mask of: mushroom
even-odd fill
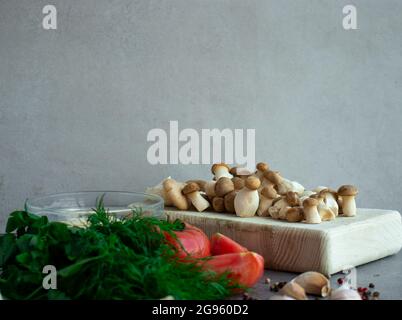
[[[215,195],[219,197],[223,197],[228,193],[234,190],[234,184],[231,179],[226,177],[223,177],[218,180],[217,181],[215,185]]]
[[[214,179],[217,181],[218,180],[222,177],[233,178],[233,175],[229,173],[230,168],[229,167],[227,164],[223,163],[216,163],[218,164],[213,164],[211,170],[214,175]]]
[[[241,179],[243,178],[238,177],[234,177],[233,179],[232,177],[232,181],[234,185],[234,189],[237,191],[242,189],[243,188],[245,184],[245,180]]]
[[[327,205],[324,201],[324,197],[320,194],[315,194],[310,197],[311,198],[313,198],[317,200],[318,201],[318,205],[317,208],[320,215],[322,221],[327,221],[334,220],[336,217],[334,213]]]
[[[268,209],[269,214],[274,218],[277,219],[285,220],[286,218],[286,214],[287,210],[291,207],[300,206],[300,202],[297,194],[294,192],[289,191],[277,201],[274,201],[272,206]]]
[[[312,198],[308,198],[303,201],[303,207],[305,222],[311,224],[316,224],[321,223],[321,218],[319,214],[317,206],[318,206],[319,202],[317,199]]]
[[[268,209],[272,206],[273,200],[279,196],[273,186],[270,187],[265,187],[261,190],[260,195],[260,201],[257,213],[258,216],[269,216],[269,214]]]
[[[280,196],[273,200],[272,204],[268,209],[268,215],[273,218],[275,219],[279,219],[280,218],[279,214],[283,208],[287,208],[288,207],[287,204],[284,199],[284,196]]]
[[[225,210],[224,202],[224,198],[220,197],[214,197],[212,201],[212,205],[213,209],[217,212],[224,212]]]
[[[187,210],[189,207],[189,202],[188,202],[186,197],[181,192],[183,188],[182,184],[178,183],[176,180],[169,178],[170,179],[166,179],[163,183],[164,191],[165,191],[167,196],[175,207],[181,210]]]
[[[283,192],[287,192],[290,191],[295,192],[299,195],[300,195],[304,192],[305,188],[300,183],[283,178],[282,182],[278,187],[279,189],[283,189]]]
[[[282,178],[281,177],[279,172],[275,171],[268,170],[264,172],[262,182],[263,187],[268,186],[277,186],[280,182]]]
[[[254,173],[250,171],[246,168],[239,167],[235,167],[231,169],[230,172],[234,177],[238,177],[242,179],[242,180],[246,180],[248,176],[254,175],[252,174]]]
[[[303,220],[304,219],[303,212],[303,208],[301,207],[290,207],[292,208],[288,208],[286,212],[286,220],[289,222],[299,222]]]
[[[300,183],[286,179],[281,176],[279,172],[272,171],[268,171],[268,173],[263,177],[265,177],[272,182],[271,183],[275,184],[279,194],[283,195],[287,193],[286,192],[290,191],[295,192],[299,195],[302,195],[305,189]]]
[[[192,183],[196,183],[199,187],[201,192],[202,191],[205,192],[205,186],[207,182],[207,181],[199,179],[192,179],[194,180],[190,180],[186,181],[186,184]]]
[[[339,207],[337,201],[337,196],[338,198],[337,192],[333,190],[328,188],[325,188],[318,192],[321,198],[322,196],[325,203],[334,214],[336,216],[338,216],[339,212]]]
[[[340,196],[342,200],[342,208],[343,216],[351,217],[356,215],[356,206],[355,197],[358,193],[358,191],[356,187],[352,185],[342,185],[338,190],[338,196]]]
[[[292,191],[288,191],[286,194],[285,198],[288,205],[292,207],[299,206],[301,205],[299,197],[297,193]]]
[[[146,188],[145,192],[148,194],[151,194],[161,196],[164,200],[164,205],[167,206],[172,206],[173,204],[172,202],[167,195],[166,191],[165,193],[165,189],[163,186],[163,182],[167,179],[163,180],[155,186]],[[170,177],[166,178],[169,179],[170,179]]]
[[[215,191],[215,187],[216,181],[213,180],[211,181],[206,182],[204,186],[204,190],[209,199],[211,200],[216,196]]]
[[[261,180],[262,180],[264,173],[265,172],[269,170],[269,167],[267,163],[263,162],[258,162],[256,166],[256,171],[255,173],[257,177]]]
[[[279,212],[279,219],[284,220],[286,220],[286,214],[288,210],[292,207],[295,207],[300,206],[300,201],[297,193],[292,191],[288,191],[284,197],[284,205]]]
[[[229,171],[230,174],[234,177],[238,176],[237,175],[237,167],[232,167]]]
[[[236,191],[232,191],[228,193],[224,196],[224,205],[226,212],[233,213],[235,212],[234,201],[235,198],[237,193]]]
[[[259,204],[259,195],[257,190],[260,185],[260,180],[256,177],[250,175],[245,182],[245,187],[239,191],[236,195],[234,202],[235,211],[237,216],[244,217],[250,217],[254,216],[258,208]]]
[[[197,210],[197,211],[201,212],[207,209],[210,205],[210,204],[200,193],[200,188],[198,184],[194,182],[192,182],[188,184],[183,188],[182,192],[190,201]]]

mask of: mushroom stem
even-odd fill
[[[257,215],[260,216],[269,216],[268,210],[272,205],[272,203],[274,199],[270,199],[260,195],[260,201],[259,206],[257,211]]]
[[[286,220],[289,222],[299,222],[303,220],[303,209],[300,207],[290,207],[286,212]]]
[[[233,175],[229,173],[230,168],[229,167],[229,166],[224,163],[220,163],[218,164],[214,164],[211,169],[211,170],[214,175],[214,179],[217,180],[218,180],[222,177],[233,178]]]
[[[316,195],[312,195],[311,198],[317,199],[318,203],[318,204],[317,208],[322,221],[327,221],[334,220],[336,217],[332,210],[330,209],[324,201],[324,199],[322,195],[320,194]]]
[[[260,201],[257,213],[258,216],[269,216],[269,214],[268,210],[272,205],[274,199],[278,196],[276,191],[273,186],[269,187],[266,187],[261,190],[260,195]]]
[[[356,214],[356,207],[355,196],[342,196],[342,207],[343,215],[349,217],[355,216]]]
[[[260,179],[261,181],[261,185],[259,189],[259,191],[266,187],[270,188],[275,186],[275,183],[272,181],[270,179],[272,175],[272,171],[266,170],[268,171],[265,171]]]
[[[303,207],[305,222],[311,224],[317,224],[321,223],[321,218],[317,208],[318,204],[317,200],[312,198],[308,198],[303,201]]]
[[[231,191],[233,192],[230,192],[224,196],[224,205],[226,212],[230,213],[234,213],[235,211],[234,204],[234,200],[236,196],[237,192],[235,191]]]
[[[215,187],[216,181],[207,181],[204,186],[204,190],[206,194],[210,200],[216,196],[215,191]]]
[[[329,192],[326,192],[324,198],[326,204],[331,210],[334,214],[336,216],[338,216],[339,212],[339,207],[337,202],[333,194]]]
[[[235,197],[234,204],[236,215],[242,217],[250,217],[254,216],[258,208],[259,204],[259,195],[257,190],[260,185],[260,181],[257,177],[251,176],[247,178],[245,183],[245,187],[238,192]]]
[[[358,193],[358,191],[356,187],[352,185],[344,185],[339,188],[337,193],[341,198],[341,208],[344,216],[351,217],[356,215],[356,206],[355,197]]]
[[[218,180],[222,177],[232,178],[233,177],[228,171],[228,170],[222,167],[219,168],[218,167],[215,173],[215,177],[217,181]]]
[[[274,199],[272,206],[268,209],[269,216],[270,216],[275,219],[281,219],[284,215],[286,218],[286,213],[288,207],[289,207],[284,197],[279,197],[281,198]]]
[[[310,207],[308,208],[304,208],[304,214],[306,222],[306,223],[313,224],[317,224],[321,223],[321,218],[317,209],[317,207]]]
[[[197,211],[201,212],[207,209],[210,205],[210,203],[197,191],[187,194],[187,196],[191,202],[197,210]]]

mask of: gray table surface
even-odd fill
[[[380,299],[395,300],[402,300],[402,251],[397,254],[357,267],[357,286],[366,287],[371,283],[375,284],[375,288],[369,290],[380,292]],[[267,300],[276,293],[270,291],[270,285],[265,284],[265,279],[268,278],[271,280],[271,284],[277,282],[289,281],[297,275],[296,273],[280,272],[279,271],[265,270],[264,278],[263,276],[258,284],[249,291],[250,296],[262,300]],[[334,288],[338,288],[337,279],[344,276],[342,273],[331,275],[331,286]],[[233,299],[242,299],[242,296],[237,296]]]

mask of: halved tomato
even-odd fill
[[[255,252],[242,252],[240,253],[234,253],[212,256],[210,260],[208,260],[204,263],[204,267],[208,270],[214,271],[218,274],[222,274],[229,271],[228,277],[241,285],[248,287],[251,287],[256,284],[263,274],[264,270],[264,258]]]
[[[220,233],[215,233],[211,238],[211,254],[214,255],[219,255],[231,253],[236,253],[249,251],[247,249],[228,237]]]
[[[178,250],[178,258],[184,258],[190,256],[193,258],[203,258],[211,255],[210,250],[210,242],[208,238],[204,232],[198,228],[191,225],[185,222],[185,227],[183,231],[175,231],[177,238],[176,240],[171,236],[165,232],[165,236],[168,242],[175,246]]]

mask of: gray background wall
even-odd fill
[[[52,192],[97,189],[141,190],[170,174],[179,179],[209,176],[209,166],[149,165],[146,158],[148,131],[155,127],[168,128],[168,120],[178,120],[180,128],[256,128],[256,159],[267,161],[286,176],[299,181],[309,187],[320,185],[337,186],[344,183],[356,184],[360,189],[359,206],[401,210],[402,116],[401,112],[402,90],[402,1],[353,1],[358,11],[358,30],[346,31],[342,28],[342,9],[349,1],[321,1],[168,0],[162,1],[51,0],[58,10],[58,31],[42,30],[42,8],[49,1],[31,0],[0,0],[0,223],[11,210],[22,207],[26,197]]]

